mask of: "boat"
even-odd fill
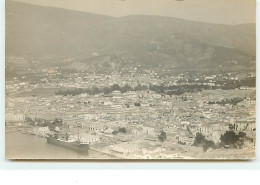
[[[47,143],[55,145],[66,148],[76,151],[79,153],[87,154],[89,149],[89,144],[84,143],[80,142],[80,140],[75,141],[71,142],[69,142],[67,138],[67,140],[59,139],[55,138],[57,137],[48,136],[46,137],[47,139]]]

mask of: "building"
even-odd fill
[[[111,128],[109,128],[105,130],[104,133],[105,135],[109,137],[113,137],[113,132],[115,131]]]
[[[143,134],[143,128],[142,127],[138,127],[133,129],[132,128],[132,133],[133,133],[135,137],[139,136]]]
[[[121,154],[129,154],[138,150],[138,146],[134,144],[124,143],[120,143],[122,144],[112,145],[110,146],[110,150]]]
[[[99,136],[87,134],[88,133],[84,133],[80,134],[80,141],[83,143],[87,143],[88,144],[93,143],[101,141],[100,140]]]
[[[76,134],[70,135],[68,141],[70,142],[74,142],[78,140],[79,139],[81,143],[89,144],[92,143],[99,142],[100,140],[99,136],[89,134],[85,133],[80,133],[82,134]]]
[[[24,122],[25,120],[25,115],[23,114],[17,114],[11,113],[13,114],[9,113],[5,115],[6,121],[7,122]]]
[[[251,121],[250,119],[250,121],[246,120],[238,120],[240,121],[235,121],[233,125],[235,131],[254,131],[256,128],[255,121]]]
[[[62,121],[63,126],[67,128],[75,128],[79,127],[83,128],[85,121],[86,120],[82,117],[69,117],[67,118],[63,118]]]
[[[45,135],[50,133],[50,130],[48,126],[44,127],[39,127],[38,130],[38,134],[41,135]]]
[[[88,131],[98,133],[105,130],[106,128],[106,127],[103,123],[95,122],[91,122],[93,123],[89,123],[87,127],[87,129]]]

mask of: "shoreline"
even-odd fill
[[[80,160],[81,159],[94,160],[173,160],[171,161],[180,160],[184,160],[182,161],[189,160],[203,160],[207,161],[211,160],[222,161],[237,161],[235,160],[244,161],[253,160],[256,158],[256,154],[255,150],[247,149],[233,149],[212,150],[208,152],[199,153],[195,154],[189,153],[183,154],[178,155],[178,157],[174,157],[167,159],[163,157],[157,156],[159,157],[153,157],[153,154],[151,153],[148,158],[144,158],[134,157],[134,153],[133,155],[126,155],[126,156],[109,152],[109,151],[98,149],[94,147],[89,147],[88,152],[89,150],[90,156],[81,156]],[[30,134],[22,133],[22,129],[12,129],[14,130],[5,131],[6,135],[7,136],[12,133],[16,134],[16,133],[21,135],[21,136],[26,138],[31,135]],[[57,150],[59,150],[59,148],[66,153],[67,149],[63,147],[58,146]],[[45,137],[42,137],[38,135],[33,135],[31,136],[36,136],[35,138],[41,139],[45,139]],[[77,151],[72,150],[72,152],[75,152],[75,156],[80,155]],[[50,144],[46,142],[48,148],[48,146],[52,144]],[[71,158],[77,159],[77,157],[73,157]],[[37,145],[37,142],[32,143]],[[11,149],[14,150],[16,149]]]

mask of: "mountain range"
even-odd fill
[[[235,66],[239,69],[255,68],[256,45],[255,36],[255,24],[223,25],[190,21],[177,18],[145,15],[131,15],[117,18],[108,16],[51,7],[40,6],[7,0],[6,3],[6,56],[17,56],[29,59],[33,58],[39,60],[41,64],[58,65],[62,65],[66,69],[81,71],[113,69],[116,66],[139,65],[149,68],[159,68],[157,67],[180,69],[203,69],[224,67],[231,68]]]

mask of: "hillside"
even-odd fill
[[[16,2],[8,0],[6,3],[6,46],[7,54],[38,57],[59,56],[72,56],[83,51],[91,45],[88,32],[91,30],[94,31],[93,26],[112,17],[68,10],[56,8],[39,6]]]
[[[255,61],[255,24],[229,25],[221,25],[189,21],[175,18],[155,16],[128,16],[117,18],[106,16],[55,8],[32,5],[10,1],[6,1],[6,54],[20,56],[29,58],[33,57],[43,62],[52,64],[66,61],[64,69],[78,70],[81,71],[96,70],[101,71],[108,68],[121,67],[127,65],[143,65],[147,67],[154,67],[163,66],[164,68],[187,69],[196,67],[197,69],[204,68],[230,67],[235,64],[238,69],[252,67],[252,61]]]

